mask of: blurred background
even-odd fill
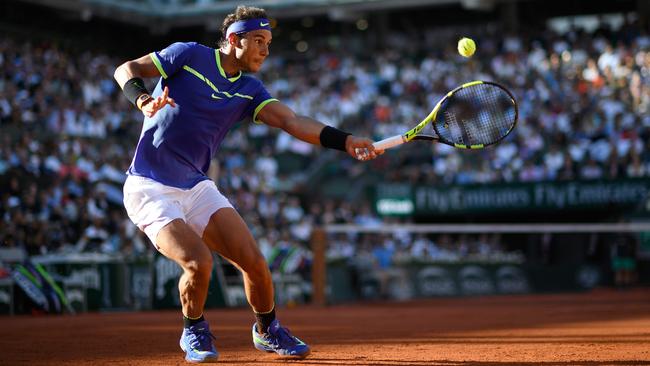
[[[471,80],[492,80],[507,86],[519,101],[520,125],[499,145],[480,151],[457,150],[444,145],[414,143],[392,150],[372,162],[360,163],[339,152],[308,145],[266,126],[243,121],[230,132],[211,169],[210,175],[248,223],[273,271],[279,305],[291,305],[313,302],[336,303],[366,300],[401,300],[422,297],[577,291],[605,287],[626,288],[650,285],[650,2],[642,0],[579,1],[521,0],[250,0],[246,4],[265,8],[272,19],[274,37],[270,56],[258,76],[272,94],[294,110],[350,132],[377,140],[402,132],[419,122],[448,90]],[[11,0],[0,2],[0,312],[5,314],[130,309],[178,308],[178,266],[159,255],[127,217],[122,204],[122,185],[141,130],[142,115],[126,100],[112,76],[117,65],[180,41],[196,41],[217,48],[222,20],[241,2],[225,0]],[[243,286],[237,270],[223,261],[216,261],[207,307],[245,305]],[[458,55],[455,44],[463,36],[476,40],[477,53],[469,60]]]

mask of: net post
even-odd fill
[[[312,299],[312,304],[318,306],[326,306],[326,258],[326,233],[323,227],[315,227],[312,234],[311,241],[311,247],[313,255],[312,270],[312,286],[313,290]]]

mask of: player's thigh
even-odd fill
[[[203,240],[207,243],[210,248],[232,262],[237,266],[247,271],[259,267],[266,268],[266,263],[250,231],[244,221],[236,210],[232,208],[222,208],[212,214],[203,234]]]
[[[210,180],[204,180],[192,188],[187,196],[182,203],[183,210],[186,218],[187,223],[199,237],[203,237],[204,232],[213,214],[223,208],[234,208],[229,201],[217,188],[215,184]]]
[[[163,227],[157,234],[156,242],[160,252],[167,257],[175,261],[185,269],[189,269],[203,271],[210,271],[212,267],[212,255],[209,248],[187,223],[181,219],[175,219]]]

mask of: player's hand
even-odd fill
[[[356,159],[362,161],[371,160],[384,153],[384,150],[375,150],[372,140],[365,138],[361,138],[350,135],[346,140],[346,149],[349,154]]]
[[[175,102],[173,98],[169,97],[169,87],[164,87],[162,95],[155,98],[152,97],[144,101],[139,107],[142,111],[145,116],[150,118],[154,116],[158,110],[162,109],[166,105],[168,104],[174,107],[176,106]]]

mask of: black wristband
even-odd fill
[[[330,126],[325,126],[321,132],[319,138],[320,142],[323,147],[346,151],[345,145],[347,137],[352,134],[340,130]]]
[[[137,101],[140,96],[144,94],[150,94],[148,90],[145,88],[143,79],[136,77],[131,79],[126,82],[123,88],[123,92],[126,97],[133,105],[137,107]]]

